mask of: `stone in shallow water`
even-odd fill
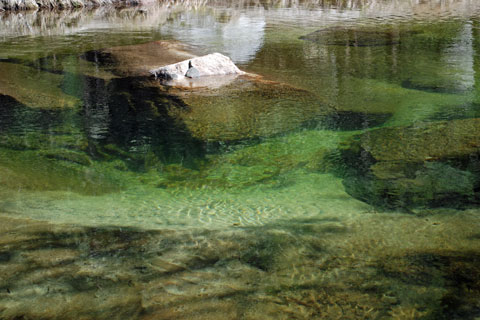
[[[382,115],[353,116],[348,113],[338,112],[311,92],[282,83],[264,80],[259,76],[245,74],[236,67],[229,58],[218,54],[207,55],[207,56],[189,59],[151,72],[174,80],[167,81],[141,80],[145,86],[159,89],[165,91],[165,84],[176,88],[168,88],[168,93],[176,95],[189,109],[169,108],[169,115],[183,123],[194,138],[204,141],[228,141],[270,136],[303,127],[316,127],[321,118],[325,118],[325,126],[329,128],[343,129],[370,127],[384,122],[390,115],[382,105]],[[127,52],[134,47],[118,47],[119,52]],[[151,49],[151,45],[141,45],[144,50]],[[121,82],[135,81],[135,78],[125,79]],[[112,61],[114,66],[119,62]],[[128,95],[132,95],[129,87]],[[328,113],[331,117],[323,117]],[[113,83],[121,81],[117,79]]]
[[[164,66],[156,69],[152,69],[150,73],[161,79],[168,80],[182,80],[185,76],[193,78],[208,76],[240,75],[245,73],[239,69],[235,65],[230,58],[219,53],[213,53],[208,55],[187,60],[182,61],[175,64]],[[196,70],[191,72],[192,77],[187,75],[187,74],[192,67]]]
[[[422,126],[384,128],[375,130],[356,136],[348,148],[342,152],[343,159],[349,168],[344,181],[347,191],[355,197],[378,206],[395,207],[412,207],[424,205],[435,206],[449,205],[460,206],[478,201],[478,186],[480,182],[479,158],[480,146],[480,119],[468,119],[445,122],[428,123]]]
[[[185,75],[186,77],[191,78],[197,78],[201,76],[201,75],[200,71],[196,68],[194,67],[190,67]]]

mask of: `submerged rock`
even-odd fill
[[[175,41],[155,41],[141,44],[113,47],[95,51],[89,51],[84,54],[85,59],[98,63],[107,69],[120,76],[148,76],[150,70],[160,65],[165,65],[172,64],[185,59],[190,59],[196,56],[189,52],[187,46]]]
[[[304,36],[299,39],[311,41],[321,44],[330,45],[361,47],[365,47],[386,46],[398,44],[400,43],[402,33],[385,30],[367,30],[339,27],[330,27],[332,28],[321,29]]]
[[[369,112],[365,110],[352,112],[339,109],[337,105],[327,101],[310,91],[284,83],[267,80],[249,75],[234,76],[205,77],[191,79],[198,87],[193,88],[177,86],[169,89],[168,93],[176,96],[189,108],[169,108],[169,116],[180,121],[196,140],[211,142],[229,142],[273,136],[300,129],[322,128],[336,130],[356,130],[374,127],[382,124],[390,118],[391,114],[386,112],[381,113]],[[153,80],[145,82],[146,86],[161,86],[160,82]],[[224,82],[214,83],[218,80]]]
[[[401,86],[407,89],[411,89],[416,90],[434,93],[441,93],[454,94],[463,93],[467,92],[472,89],[472,85],[461,80],[459,76],[454,74],[450,75],[446,74],[441,74],[437,71],[435,74],[424,77],[417,75],[416,74],[416,78],[410,78],[402,81]]]
[[[20,151],[0,148],[0,185],[4,188],[12,190],[53,191],[61,190],[74,192],[86,195],[100,195],[121,190],[124,186],[117,178],[110,174],[90,166],[91,162],[90,158],[86,155],[78,152],[66,151],[61,152],[55,151],[48,152],[33,150]]]
[[[312,122],[320,121],[327,114],[334,112],[332,107],[324,103],[314,94],[308,91],[290,86],[284,83],[238,78],[229,85],[214,89],[179,92],[180,97],[191,108],[183,110],[176,110],[178,116],[195,138],[205,141],[229,141],[271,136],[296,129]]]
[[[217,53],[201,57],[190,57],[178,59],[181,55],[186,54],[185,47],[176,42],[162,41],[139,45],[118,47],[88,53],[84,56],[89,60],[98,61],[115,73],[133,76],[122,79],[115,79],[108,85],[123,83],[126,96],[139,96],[132,91],[132,84],[135,88],[140,83],[139,89],[148,93],[149,98],[141,98],[140,100],[155,101],[154,95],[176,97],[178,101],[173,108],[168,108],[168,115],[162,117],[174,119],[190,133],[193,138],[202,141],[217,142],[234,141],[271,136],[304,127],[314,127],[321,126],[334,129],[355,129],[375,126],[384,122],[390,117],[391,113],[382,105],[379,114],[362,109],[353,111],[336,108],[341,105],[336,101],[327,102],[312,92],[283,83],[265,80],[261,76],[243,72],[237,68],[229,58]],[[168,60],[181,61],[150,71],[164,81],[143,77],[147,66],[168,62]]]
[[[35,107],[47,109],[76,107],[80,105],[80,100],[70,95],[65,94],[60,88],[64,85],[65,80],[63,76],[47,72],[43,72],[36,69],[19,64],[12,63],[0,62],[0,74],[9,76],[0,78],[0,94],[10,96],[21,103],[30,107]]]
[[[379,120],[384,119],[391,125],[400,126],[405,126],[414,122],[430,120],[440,113],[447,114],[464,106],[471,106],[473,101],[473,97],[468,95],[461,96],[453,94],[428,92],[404,88],[398,84],[371,79],[364,79],[349,77],[345,77],[342,81],[340,94],[334,92],[331,97],[325,91],[326,100],[335,106],[337,110],[349,114],[370,114]],[[466,113],[465,107],[462,113]],[[468,118],[472,118],[471,113]],[[448,119],[452,118],[450,115]]]
[[[408,208],[418,206],[442,206],[447,205],[460,206],[477,201],[480,182],[479,156],[480,152],[480,119],[468,119],[431,123],[423,126],[387,128],[378,129],[356,136],[347,149],[342,152],[342,156],[347,166],[347,172],[344,180],[344,184],[348,193],[355,197],[377,206],[394,208],[399,207]]]

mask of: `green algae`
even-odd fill
[[[86,166],[90,166],[93,163],[90,157],[84,153],[69,150],[61,149],[52,149],[50,150],[43,150],[39,152],[39,156],[41,156],[50,159],[56,159],[75,163]]]
[[[296,172],[300,169],[310,172],[326,173],[336,166],[338,157],[337,144],[356,132],[342,132],[315,130],[305,130],[280,137],[267,139],[260,143],[249,146],[237,146],[225,154],[213,155],[208,156],[207,160],[197,170],[186,168],[177,164],[164,166],[161,172],[163,176],[162,181],[158,186],[169,188],[183,186],[197,188],[208,186],[212,187],[234,189],[263,184],[269,187],[280,187],[286,182],[285,177]]]
[[[88,143],[87,141],[80,132],[74,133],[66,133],[58,134],[53,136],[49,134],[43,134],[36,132],[26,132],[25,134],[19,135],[1,135],[0,146],[4,148],[18,150],[39,150],[51,148],[53,146],[61,147],[69,149],[82,150],[86,150]]]

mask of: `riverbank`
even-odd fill
[[[126,6],[137,5],[144,2],[141,0],[0,0],[0,11],[34,10],[39,9],[64,9],[88,7],[109,6]]]

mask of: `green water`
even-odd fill
[[[156,5],[115,10],[111,8],[68,12],[0,13],[0,214],[5,223],[0,236],[0,291],[0,319],[22,318],[283,319],[475,319],[480,317],[479,156],[479,92],[480,5],[469,1],[450,1],[444,6],[433,0],[418,4],[388,1],[361,5],[302,3],[224,3]],[[173,90],[130,72],[128,61],[119,61],[105,53],[105,48],[144,44],[159,40],[183,43],[193,55],[217,52],[230,56],[240,69],[263,76],[261,80],[241,79],[207,90]]]

